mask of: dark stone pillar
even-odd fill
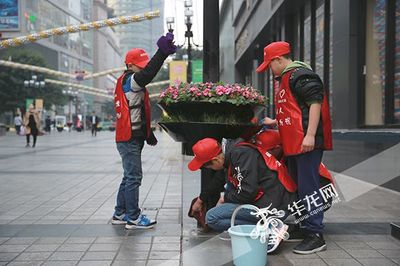
[[[204,0],[203,13],[203,20],[204,22],[203,27],[204,31],[203,36],[203,82],[212,81],[210,82],[215,82],[219,81],[219,27],[215,25],[219,25],[219,2],[215,0]],[[203,191],[208,182],[217,174],[224,174],[207,169],[201,169],[201,188]],[[219,194],[211,195],[206,201],[208,209],[214,206],[219,198]]]

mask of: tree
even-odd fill
[[[60,86],[47,83],[44,88],[28,88],[24,87],[24,80],[30,80],[32,75],[35,74],[44,79],[46,78],[50,78],[54,79],[54,77],[40,73],[35,73],[29,70],[18,69],[0,66],[0,114],[9,111],[15,111],[18,107],[25,110],[25,104],[26,98],[30,98],[34,99],[39,98],[44,100],[44,108],[49,109],[52,104],[59,105],[64,105],[68,100],[67,96],[63,95]],[[4,60],[11,58],[13,62],[46,67],[45,61],[43,57],[30,51],[20,48],[18,49],[11,49],[2,55],[1,59]]]

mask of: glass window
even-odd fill
[[[92,0],[81,0],[81,5],[82,17],[84,20],[91,21],[92,16]]]
[[[304,62],[311,64],[311,5],[309,1],[305,6],[304,13]]]
[[[395,14],[396,18],[395,37],[396,41],[395,46],[395,68],[394,99],[394,114],[395,122],[396,124],[400,123],[400,1],[396,1],[396,9]]]
[[[365,121],[366,125],[383,125],[384,121],[385,85],[386,80],[385,75],[385,69],[386,43],[385,39],[386,31],[386,0],[367,0],[366,43],[366,78],[365,82],[366,86],[365,97],[366,95],[365,110]]]
[[[325,31],[324,22],[324,10],[325,6],[323,0],[319,0],[317,3],[316,16],[316,24],[315,45],[316,49],[315,60],[315,70],[322,80],[324,81],[324,29]]]

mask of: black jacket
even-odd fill
[[[230,183],[228,191],[226,191],[224,198],[225,202],[241,204],[252,204],[262,208],[269,206],[272,202],[271,208],[276,208],[279,210],[287,210],[288,205],[297,199],[297,194],[288,192],[280,182],[277,177],[277,173],[271,170],[267,167],[263,158],[259,151],[254,148],[246,146],[236,146],[238,141],[229,140],[225,147],[225,168],[231,167],[233,176],[236,180],[241,179],[240,184],[236,189]],[[265,194],[255,202],[254,200],[256,197],[260,187]]]
[[[316,73],[309,69],[302,67],[300,67],[293,70],[289,79],[289,85],[292,92],[301,110],[302,114],[302,124],[304,132],[304,135],[306,135],[308,127],[309,117],[309,113],[310,105],[314,103],[322,103],[324,95],[324,87],[322,82],[320,78]],[[318,124],[318,125],[315,137],[315,148],[324,148],[323,128],[322,115]]]

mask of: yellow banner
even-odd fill
[[[181,82],[186,83],[187,81],[187,62],[185,61],[171,61],[170,64],[170,72],[169,70],[170,78],[170,84],[173,85],[178,84]]]
[[[35,99],[35,106],[36,110],[40,111],[43,110],[43,99]]]

